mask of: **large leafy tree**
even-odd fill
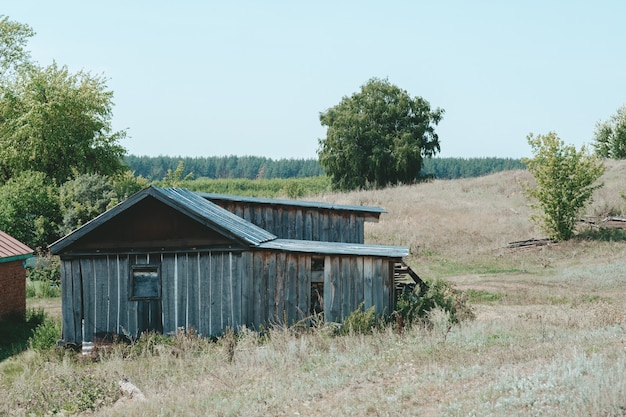
[[[117,197],[113,186],[109,179],[109,177],[97,174],[80,174],[73,179],[66,182],[60,187],[59,194],[59,199],[61,210],[64,217],[59,229],[61,235],[64,235],[81,226],[101,214],[113,203],[117,201]]]
[[[319,139],[318,155],[320,164],[331,179],[334,188],[341,189],[376,188],[399,183],[412,183],[419,179],[423,158],[431,157],[440,151],[439,139],[434,128],[441,120],[445,110],[439,108],[432,110],[428,101],[420,97],[411,97],[408,92],[392,84],[387,80],[372,78],[362,86],[360,91],[349,97],[344,97],[339,104],[320,114],[321,124],[327,127],[326,139]]]
[[[58,195],[58,188],[50,184],[49,180],[42,172],[25,171],[8,180],[5,184],[0,186],[0,230],[4,231],[33,248],[45,247],[49,243],[59,237],[57,226],[61,218]]]
[[[43,172],[49,178],[61,183],[71,178],[73,172],[110,175],[123,171],[122,159],[126,151],[118,143],[125,135],[124,131],[112,132],[111,126],[112,104],[112,92],[107,89],[104,79],[81,71],[75,74],[70,73],[66,67],[60,67],[54,63],[46,68],[36,66],[21,72],[12,81],[2,84],[0,92],[0,181],[4,182],[22,171],[30,169]]]
[[[601,157],[615,159],[626,159],[626,105],[624,105],[617,110],[616,114],[612,115],[609,120],[597,122],[594,134],[594,146],[596,154]]]
[[[525,184],[525,192],[527,196],[534,200],[532,207],[540,210],[540,214],[535,214],[532,218],[539,223],[553,240],[569,240],[574,234],[576,224],[583,209],[592,199],[593,191],[603,186],[597,182],[604,172],[604,166],[600,160],[589,154],[584,146],[578,152],[573,145],[566,145],[553,131],[545,135],[536,135],[530,134],[527,139],[532,149],[533,157],[522,159],[528,170],[534,175],[535,185]]]
[[[14,75],[17,71],[30,65],[30,53],[26,48],[27,40],[34,35],[33,29],[27,25],[9,20],[8,16],[0,16],[0,80],[5,80]]]

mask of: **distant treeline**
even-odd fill
[[[256,179],[297,178],[314,177],[324,175],[324,171],[320,166],[317,159],[284,159],[274,160],[269,158],[250,156],[180,157],[161,156],[155,157],[130,155],[125,157],[125,163],[136,176],[140,175],[151,181],[158,181],[163,179],[169,170],[175,171],[181,161],[184,165],[184,176],[192,172],[193,178],[226,179],[233,178]],[[434,158],[424,160],[422,175],[442,179],[452,179],[476,177],[502,171],[526,168],[519,159],[486,157],[484,158]]]
[[[483,158],[439,158],[425,159],[423,164],[422,175],[427,176],[431,176],[438,179],[453,179],[477,177],[503,171],[525,169],[525,165],[521,163],[521,159],[485,157]]]
[[[192,173],[194,178],[226,179],[231,178],[260,179],[317,177],[325,174],[316,159],[283,159],[275,160],[263,157],[247,156],[181,157],[160,156],[156,157],[130,155],[125,157],[125,162],[136,175],[140,175],[151,181],[163,179],[169,170],[174,171],[182,160],[184,167],[184,175]]]

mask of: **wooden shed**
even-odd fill
[[[242,326],[257,329],[264,325],[296,323],[316,312],[323,312],[326,321],[341,321],[363,302],[366,309],[374,305],[377,313],[390,313],[394,307],[394,265],[408,254],[408,249],[400,247],[282,238],[219,206],[200,194],[188,190],[148,187],[51,245],[51,252],[61,257],[63,340],[72,343],[90,342],[108,334],[122,334],[132,338],[147,330],[170,334],[181,328],[195,328],[198,333],[207,336],[220,334],[228,327],[236,329]]]
[[[26,271],[24,267],[24,261],[32,256],[34,251],[26,245],[4,232],[0,230],[0,320],[15,317],[24,317],[26,310]]]

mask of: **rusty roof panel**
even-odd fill
[[[34,250],[29,247],[6,233],[0,230],[0,262],[6,262],[10,260],[26,259],[32,256]]]

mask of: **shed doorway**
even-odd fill
[[[310,315],[315,315],[323,313],[324,309],[324,298],[323,300],[324,292],[324,257],[313,257],[311,260],[311,287],[310,310]]]

